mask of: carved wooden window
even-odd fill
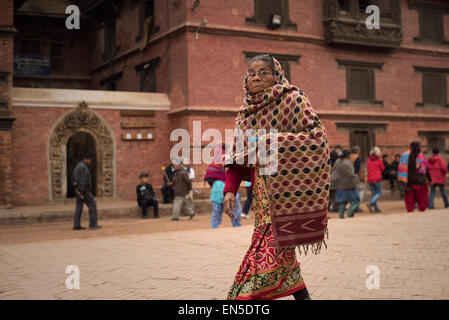
[[[339,102],[344,103],[383,104],[375,100],[375,69],[380,69],[383,64],[366,62],[342,60],[337,60],[339,66],[346,69],[346,75],[347,95],[346,99],[340,99]]]
[[[422,103],[417,103],[417,106],[438,106],[445,107],[449,106],[446,101],[447,96],[446,87],[446,80],[449,69],[444,69],[425,67],[418,67],[414,66],[415,70],[421,73],[422,81]]]
[[[266,26],[270,26],[270,19],[271,15],[281,15],[281,28],[289,28],[296,29],[296,24],[292,23],[289,18],[289,0],[254,0],[254,16],[246,19],[247,24]]]
[[[104,23],[104,53],[103,58],[106,60],[110,59],[114,57],[116,53],[116,23],[115,19]]]
[[[379,47],[394,48],[399,47],[402,40],[401,9],[401,0],[323,0],[323,20],[325,27],[325,38],[327,43],[344,44],[352,44]],[[366,13],[366,8],[372,5],[379,7],[380,19],[380,27],[382,31],[370,30],[361,32],[360,27],[364,28],[365,21],[372,13]]]

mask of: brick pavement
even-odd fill
[[[82,239],[63,240],[0,245],[0,299],[220,299],[224,298],[248,246],[252,231],[251,225],[238,228],[208,229]],[[301,257],[304,278],[313,299],[449,299],[449,291],[449,210],[434,210],[423,213],[380,215],[342,220],[333,218],[329,222],[328,248],[322,255]],[[67,265],[77,265],[80,269],[80,290],[68,290],[65,286]],[[368,276],[365,272],[367,265],[376,265],[380,271],[380,290],[368,290],[364,283]]]

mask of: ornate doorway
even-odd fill
[[[73,196],[71,192],[73,192],[69,186],[72,172],[78,155],[75,146],[77,142],[91,147],[89,151],[95,159],[95,170],[91,165],[91,174],[96,177],[92,182],[94,191],[97,197],[110,197],[114,196],[115,178],[115,144],[112,131],[107,123],[100,115],[88,108],[86,103],[82,102],[78,107],[66,113],[56,123],[49,139],[49,164],[50,200],[57,201],[62,201],[68,197]]]
[[[95,197],[96,195],[96,189],[97,185],[96,180],[97,172],[96,149],[95,141],[92,136],[92,135],[86,132],[80,131],[73,134],[69,139],[67,145],[67,192],[66,194],[67,198],[71,198],[75,197],[75,193],[73,185],[71,180],[72,178],[73,172],[78,162],[82,160],[85,152],[89,153],[92,157],[92,162],[89,167],[91,173],[92,187],[92,192]]]

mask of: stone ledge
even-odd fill
[[[83,100],[88,104],[89,108],[96,109],[136,110],[162,110],[166,111],[170,110],[171,103],[167,95],[163,93],[129,92],[117,91],[93,90],[54,89],[38,88],[27,88],[13,87],[11,93],[14,108],[15,107],[50,107],[73,108],[77,107]]]

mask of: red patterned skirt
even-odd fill
[[[247,252],[236,276],[233,284],[229,292],[227,299],[232,300],[265,300],[281,298],[292,294],[306,287],[302,277],[299,263],[296,258],[295,249],[283,249],[277,257],[273,237],[271,224],[265,224],[255,228],[250,247]]]

